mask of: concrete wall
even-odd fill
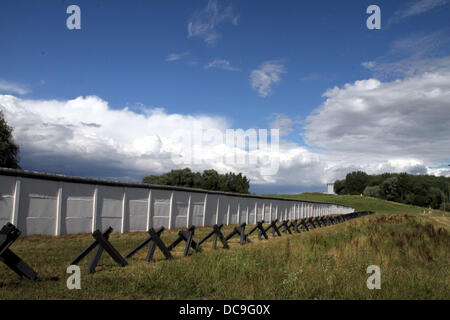
[[[208,226],[216,224],[235,224],[242,223],[253,224],[263,219],[267,222],[277,219],[281,220],[335,214],[343,214],[354,212],[353,208],[333,204],[309,202],[267,197],[208,191],[196,189],[117,182],[63,176],[0,168],[0,227],[9,221],[15,225],[26,235],[38,234],[55,235],[92,232],[97,229],[105,230],[109,226],[113,227],[115,232],[144,231],[151,227],[157,228],[163,226],[170,229],[193,225],[200,226]]]

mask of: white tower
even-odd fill
[[[327,194],[335,194],[334,191],[334,183],[327,183]]]

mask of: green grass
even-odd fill
[[[378,213],[395,214],[421,214],[426,208],[415,206],[369,197],[353,195],[342,195],[338,196],[319,193],[303,193],[299,195],[283,195],[280,197],[310,201],[334,203],[344,205],[355,208],[356,211],[374,211]],[[432,210],[434,216],[450,216],[448,212],[437,210]]]
[[[68,290],[66,284],[68,263],[86,246],[92,241],[91,235],[35,236],[20,238],[11,248],[38,272],[40,280],[36,282],[22,280],[0,263],[0,299],[450,299],[449,272],[450,268],[449,249],[450,241],[449,218],[438,212],[428,215],[421,214],[424,209],[367,198],[331,196],[315,194],[302,194],[299,198],[309,200],[341,203],[354,207],[358,210],[374,210],[377,214],[348,221],[342,224],[322,228],[299,234],[285,235],[279,238],[270,237],[269,241],[258,241],[255,237],[251,237],[252,242],[240,247],[237,238],[232,238],[230,250],[220,249],[212,251],[210,242],[203,244],[204,252],[182,257],[182,244],[176,249],[174,261],[166,261],[158,250],[155,256],[157,261],[149,263],[145,261],[145,248],[129,261],[129,265],[124,268],[119,267],[108,257],[104,255],[95,274],[87,274],[88,258],[81,262],[81,290]],[[148,236],[144,232],[111,235],[111,242],[123,255]],[[381,290],[370,290],[366,288],[367,267],[374,264],[381,267]],[[163,241],[169,243],[176,238],[177,229],[163,232]],[[201,239],[211,228],[197,228],[195,239]],[[230,232],[233,226],[226,226],[224,233]]]

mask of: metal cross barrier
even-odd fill
[[[319,228],[320,226],[318,222],[317,223],[317,218],[313,217],[312,219],[311,217],[311,224],[312,224],[314,228]]]
[[[314,218],[314,222],[317,226],[318,228],[322,227],[321,222],[319,217],[315,217],[317,218]]]
[[[316,225],[314,223],[313,218],[309,217],[308,219],[307,217],[306,223],[309,227],[309,229],[314,228],[312,229],[316,228]]]
[[[326,226],[325,217],[321,216],[323,217],[318,218],[319,225],[320,223],[322,226]]]
[[[114,228],[110,227],[103,233],[98,229],[93,232],[92,236],[94,237],[95,241],[92,243],[77,256],[71,263],[71,265],[75,265],[79,263],[88,253],[98,246],[97,252],[93,256],[89,266],[89,273],[94,273],[100,259],[104,250],[111,256],[116,263],[123,267],[124,267],[128,264],[124,258],[120,254],[111,244],[109,241],[109,236]]]
[[[271,230],[272,236],[275,236],[275,232],[278,236],[281,236],[281,234],[277,225],[278,219],[274,219],[270,224],[264,231],[267,233],[268,230]]]
[[[191,247],[196,251],[201,253],[201,249],[193,239],[194,234],[195,230],[195,226],[192,226],[187,229],[189,230],[179,231],[178,233],[178,237],[167,249],[170,251],[176,247],[180,242],[184,240],[186,244],[184,252],[184,256],[188,256]]]
[[[168,259],[172,258],[171,254],[170,253],[162,242],[161,243],[160,237],[161,233],[166,229],[164,227],[160,227],[156,232],[152,227],[148,232],[150,236],[139,244],[139,245],[132,250],[127,254],[125,256],[127,259],[130,258],[147,244],[150,243],[149,250],[146,259],[147,262],[150,262],[152,259],[157,245],[165,256]],[[159,240],[159,246],[157,243]]]
[[[31,280],[37,280],[37,273],[12,251],[9,248],[17,239],[20,235],[21,231],[14,226],[14,225],[10,223],[6,223],[0,231],[0,261],[4,262],[8,267],[21,277]]]
[[[233,237],[235,235],[239,235],[240,237],[240,244],[242,245],[246,243],[244,242],[250,242],[245,233],[245,231],[246,223],[243,223],[239,226],[234,228],[234,230],[228,235],[225,238],[227,241]]]
[[[153,259],[153,257],[156,247],[155,248],[154,243],[160,250],[163,253],[167,260],[169,260],[173,258],[168,249],[160,237],[160,233],[159,233],[153,229],[155,228],[150,228],[148,232],[150,235],[152,239],[152,244],[149,250],[146,261],[149,262]]]
[[[228,249],[229,247],[226,240],[221,231],[221,229],[223,226],[223,224],[219,225],[215,224],[213,227],[213,230],[209,233],[200,241],[199,240],[198,247],[202,246],[201,245],[201,244],[208,240],[210,237],[214,235],[212,248],[215,250],[216,250],[217,240],[218,238],[222,242],[223,248]]]
[[[301,228],[302,229],[303,229],[307,232],[309,231],[309,227],[307,225],[307,220],[308,219],[305,218],[301,219],[299,223]]]
[[[333,225],[333,221],[331,216],[326,216],[326,222],[328,226],[329,226]]]
[[[246,236],[247,237],[251,235],[251,234],[257,230],[259,230],[258,233],[258,239],[261,240],[262,240],[262,237],[260,236],[264,236],[265,239],[268,240],[268,237],[266,232],[265,231],[263,226],[264,222],[265,221],[260,221],[258,222],[257,222],[256,226],[250,230]]]
[[[288,234],[286,233],[292,234],[291,230],[290,232],[289,220],[285,220],[279,225],[278,229],[283,228],[283,233]]]
[[[300,228],[300,222],[299,224],[298,219],[295,219],[290,222],[290,226],[288,227],[292,228],[295,233],[300,233],[299,226]]]

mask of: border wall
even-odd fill
[[[156,228],[163,226],[168,229],[192,226],[210,226],[216,224],[237,224],[241,223],[254,224],[258,221],[286,220],[335,214],[346,214],[354,212],[353,208],[335,204],[304,201],[272,197],[240,194],[179,187],[120,182],[42,173],[4,168],[0,168],[0,225],[10,222],[22,231],[23,235],[41,234],[46,235],[57,235],[83,233],[91,233],[97,229],[104,230],[110,226],[117,232],[146,231],[151,227]]]

